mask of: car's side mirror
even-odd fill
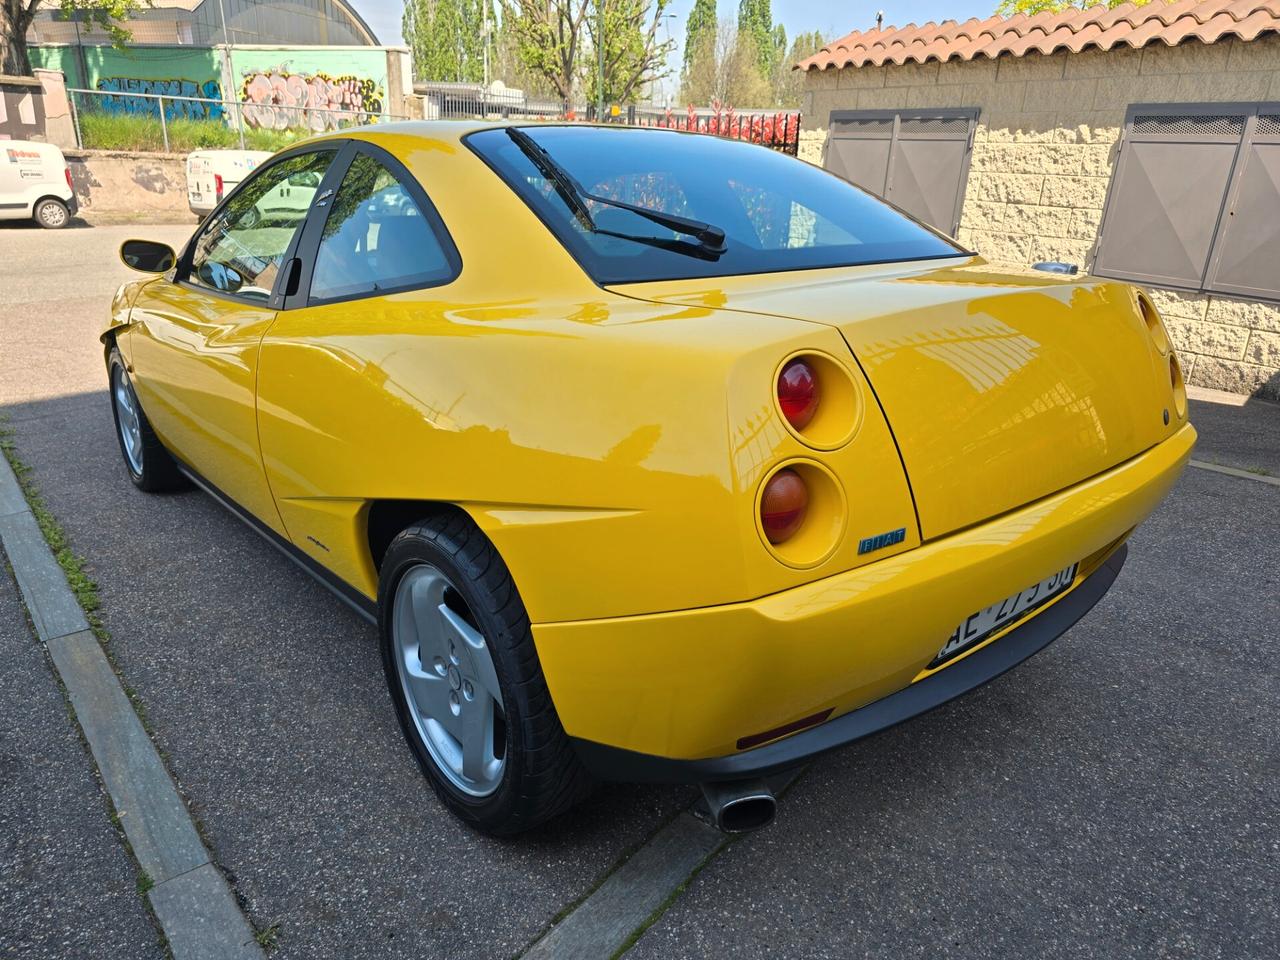
[[[166,244],[154,241],[132,239],[124,241],[120,249],[120,258],[126,266],[145,273],[162,274],[171,270],[176,262],[176,255],[173,249]]]

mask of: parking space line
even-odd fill
[[[1200,469],[1275,486],[1280,486],[1280,478],[1222,465],[1193,459],[1188,462],[1190,466]]]
[[[175,960],[264,960],[265,956],[232,893],[214,865],[175,786],[78,603],[41,532],[6,457],[0,456],[0,547],[7,556],[39,638],[45,644],[138,864],[155,884],[149,891],[150,901]],[[15,490],[22,501],[13,502]]]

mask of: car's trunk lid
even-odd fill
[[[915,498],[923,538],[937,537],[1014,509],[1097,474],[1151,447],[1167,434],[1168,381],[1127,286],[1096,280],[993,272],[977,259],[958,264],[953,261],[638,284],[614,289],[648,299],[786,316],[837,327],[868,377],[896,438]]]

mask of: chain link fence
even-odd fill
[[[81,148],[189,152],[197,149],[230,148],[275,151],[294,141],[314,134],[375,122],[407,118],[401,114],[364,110],[357,106],[335,108],[274,102],[234,101],[205,98],[70,88],[68,92],[77,142]]]

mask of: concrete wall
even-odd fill
[[[81,215],[92,222],[196,222],[187,205],[185,167],[185,158],[173,155],[106,151],[67,151],[66,155]]]
[[[1041,260],[1062,260],[1090,266],[1127,106],[1137,102],[1280,101],[1280,35],[1265,35],[1251,42],[1228,39],[1209,45],[1194,41],[1170,48],[1160,42],[1136,51],[1128,48],[959,62],[894,65],[807,73],[800,156],[820,163],[832,110],[981,107],[958,238],[995,262],[1024,265]],[[1280,400],[1280,306],[1220,296],[1153,290],[1153,298],[1165,317],[1191,383],[1242,393],[1261,393]]]
[[[110,96],[80,95],[79,108],[83,110],[97,106],[117,112],[159,115],[156,101],[139,95],[246,101],[244,115],[248,125],[271,128],[305,125],[316,131],[334,128],[342,114],[321,111],[403,114],[409,73],[407,49],[353,46],[309,47],[274,45],[238,45],[228,54],[226,47],[138,45],[118,49],[108,46],[42,45],[29,49],[33,65],[64,72],[71,87],[102,91]],[[221,105],[188,100],[167,102],[166,115],[218,120],[229,115]]]
[[[76,146],[75,133],[63,76],[60,72],[36,69],[33,77],[0,76],[0,140],[13,139],[30,140],[51,143],[63,148]]]

